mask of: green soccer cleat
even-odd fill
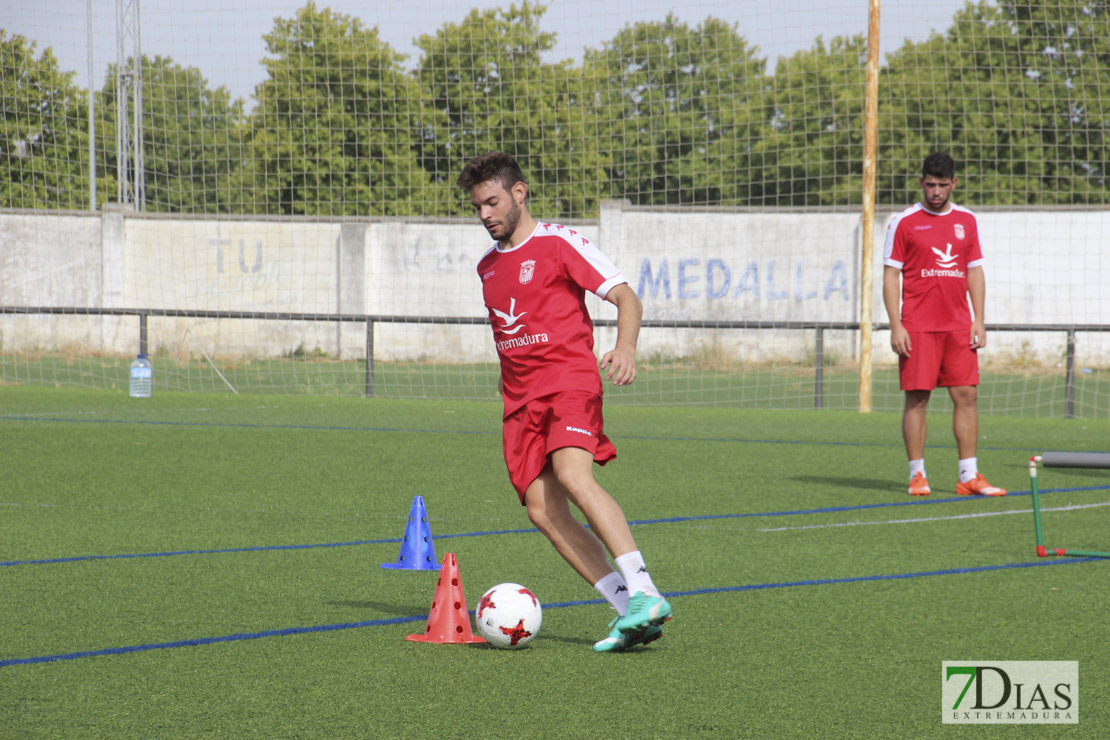
[[[639,590],[630,598],[626,615],[617,619],[615,629],[626,635],[634,635],[645,630],[650,626],[659,626],[672,618],[672,609],[668,602],[661,596],[651,596]]]
[[[628,636],[615,627],[620,618],[619,616],[610,623],[612,630],[609,636],[593,645],[594,652],[620,652],[639,644],[648,644],[662,637],[662,630],[660,626],[650,624],[644,631]]]

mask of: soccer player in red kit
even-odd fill
[[[593,325],[583,299],[587,290],[618,307],[616,346],[601,357],[600,366],[607,380],[623,387],[636,379],[635,353],[643,306],[618,269],[587,238],[564,226],[537,222],[529,213],[523,172],[511,156],[497,151],[474,158],[463,170],[456,183],[469,194],[476,213],[494,241],[477,266],[500,363],[500,385],[503,398],[503,448],[510,479],[533,524],[548,538],[560,555],[618,611],[608,636],[594,645],[595,652],[613,652],[658,639],[673,610],[652,581],[620,505],[594,480],[592,464],[605,464],[617,456],[615,448],[603,432],[601,374],[593,349]],[[581,510],[589,524],[589,529],[571,514],[569,503]]]
[[[900,386],[905,393],[902,430],[909,463],[910,495],[928,495],[931,491],[925,471],[926,409],[933,388],[946,386],[954,405],[953,428],[958,450],[958,495],[1005,496],[1006,490],[990,485],[978,470],[976,454],[978,431],[977,394],[979,375],[977,351],[987,344],[984,317],[985,283],[977,223],[974,213],[949,201],[956,184],[955,164],[948,154],[934,153],[925,158],[920,183],[923,199],[897,216],[888,227],[884,250],[884,302],[891,325],[891,347],[899,356]]]

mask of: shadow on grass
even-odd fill
[[[553,634],[541,631],[539,638],[547,642],[557,642],[576,645],[587,645],[592,646],[597,640],[583,637],[576,637]],[[602,639],[600,637],[596,639]]]

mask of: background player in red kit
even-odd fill
[[[935,153],[925,158],[920,183],[924,198],[897,216],[889,226],[884,249],[884,301],[891,327],[891,347],[899,355],[900,385],[905,394],[902,428],[909,463],[910,495],[928,495],[930,491],[924,464],[926,433],[926,407],[934,387],[947,387],[954,405],[953,428],[958,450],[959,481],[955,491],[960,495],[1004,496],[1006,490],[990,485],[978,471],[976,453],[978,432],[977,389],[979,378],[977,350],[987,345],[984,318],[985,284],[977,223],[974,213],[949,201],[956,182],[954,161],[947,154]],[[967,308],[970,295],[972,312]]]
[[[513,157],[495,151],[478,157],[466,165],[456,182],[469,196],[478,216],[494,241],[477,265],[501,367],[500,383],[504,404],[503,447],[510,478],[533,524],[549,539],[560,555],[618,611],[609,636],[594,645],[596,652],[618,651],[657,639],[672,610],[653,583],[620,506],[594,479],[592,464],[605,464],[617,454],[603,430],[601,377],[593,350],[593,326],[583,298],[588,290],[618,307],[616,346],[601,357],[600,367],[615,385],[629,385],[636,377],[635,351],[643,305],[617,268],[584,236],[560,225],[539,223],[528,212],[525,178]],[[586,516],[588,529],[571,514],[571,502]],[[606,548],[617,566],[610,565]]]

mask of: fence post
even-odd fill
[[[858,409],[860,413],[870,413],[872,409],[872,358],[873,326],[872,314],[873,292],[873,253],[876,189],[879,79],[880,75],[880,0],[869,0],[864,126],[864,139],[862,169],[863,181],[861,226],[862,232],[860,294],[860,345],[858,391]]]
[[[365,381],[365,397],[369,398],[374,397],[374,321],[368,317],[366,325],[365,354],[366,358]]]
[[[139,313],[139,354],[148,354],[148,315],[145,313]]]
[[[1075,373],[1075,328],[1069,328],[1067,334],[1066,365],[1066,386],[1065,390],[1066,406],[1066,418],[1074,418]]]
[[[824,328],[819,326],[815,330],[815,380],[814,399],[815,409],[823,409],[823,350]]]

